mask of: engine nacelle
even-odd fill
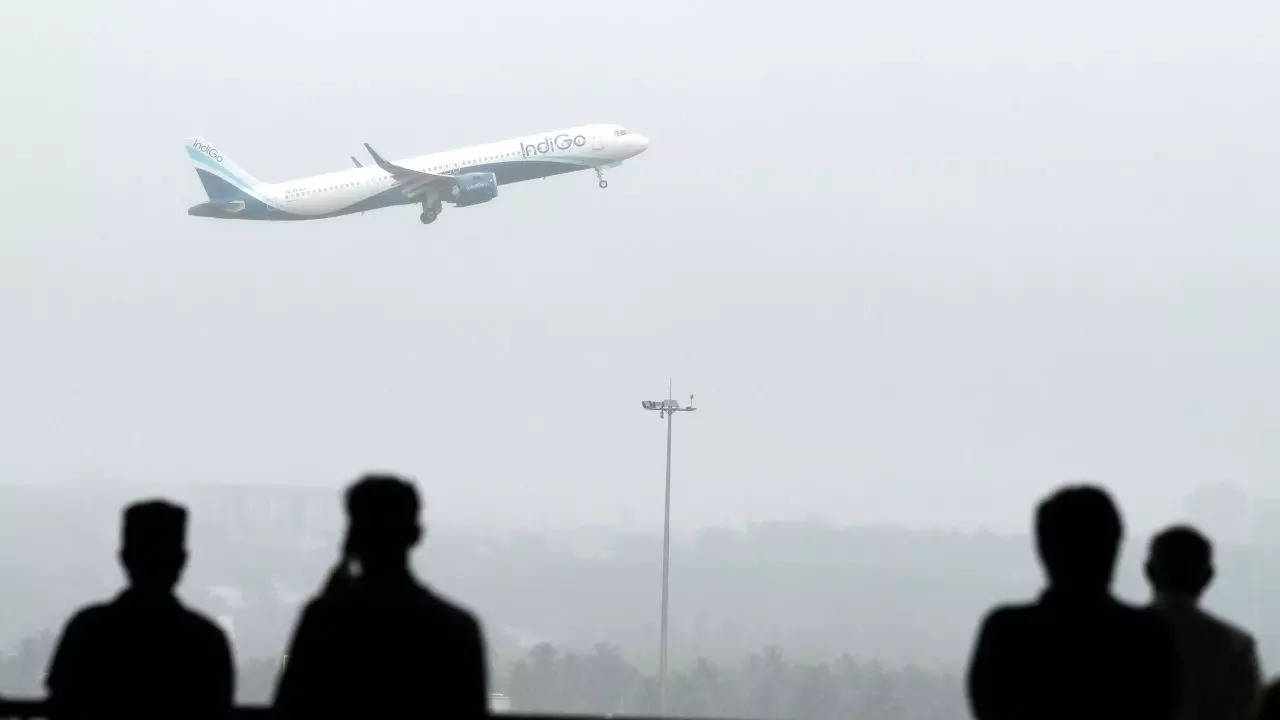
[[[452,192],[452,200],[458,207],[473,205],[489,201],[497,197],[498,191],[498,183],[494,172],[472,172],[457,176],[456,185]]]

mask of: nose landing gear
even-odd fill
[[[604,177],[602,168],[601,167],[594,168],[599,181],[599,187],[602,189],[608,188],[608,184]]]

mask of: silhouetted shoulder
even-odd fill
[[[100,627],[105,623],[110,621],[112,606],[109,602],[87,606],[76,612],[68,622],[66,628],[66,633],[88,631]]]
[[[482,651],[482,644],[480,624],[474,615],[468,610],[422,586],[417,586],[417,601],[422,609],[424,616],[430,618],[430,622],[435,632],[451,637],[453,642],[460,652],[472,655]]]
[[[1233,648],[1240,649],[1251,649],[1254,645],[1254,639],[1249,632],[1213,614],[1202,610],[1201,612],[1204,618],[1215,626],[1224,636],[1228,638]]]
[[[995,622],[1016,622],[1034,617],[1040,608],[1036,603],[1024,603],[1020,604],[1009,604],[996,606],[987,614],[987,620]]]
[[[131,607],[123,597],[115,601],[88,606],[75,613],[67,625],[67,631],[88,632],[107,627],[117,627],[123,616],[129,614],[148,615],[149,619],[164,621],[167,614],[169,624],[177,624],[179,630],[199,637],[224,642],[225,636],[221,628],[210,619],[175,602],[166,608],[173,611],[171,615],[167,612],[159,617],[144,610],[138,611]]]
[[[426,588],[420,588],[423,601],[436,612],[442,621],[448,624],[467,629],[479,629],[479,624],[475,617],[469,610]]]
[[[1011,604],[994,607],[984,618],[981,625],[982,633],[995,633],[1014,632],[1036,623],[1041,614],[1039,606],[1033,604]]]
[[[199,613],[181,606],[179,616],[188,633],[201,644],[210,647],[221,650],[229,655],[229,642],[223,629],[209,618]]]
[[[1017,654],[1019,646],[1030,637],[1034,635],[1036,626],[1042,624],[1040,607],[1032,604],[1022,605],[1009,604],[995,607],[984,617],[979,627],[978,636],[971,662],[971,671],[981,674],[1002,663],[1004,658]]]
[[[75,613],[65,626],[51,662],[46,679],[47,689],[56,696],[70,683],[75,682],[78,671],[83,664],[86,650],[95,645],[94,638],[101,634],[108,606],[99,604],[87,607]]]
[[[1151,609],[1176,633],[1181,628],[1183,641],[1188,644],[1192,652],[1200,654],[1210,654],[1220,659],[1232,657],[1247,664],[1256,664],[1256,646],[1253,636],[1245,630],[1198,607],[1172,608],[1157,607]],[[1246,668],[1250,672],[1257,672],[1252,668]]]
[[[47,677],[47,684],[50,690],[56,690],[83,663],[86,650],[95,647],[113,624],[111,620],[111,605],[103,603],[89,606],[77,611],[67,623],[55,651]]]
[[[970,668],[970,681],[982,681],[994,667],[1001,664],[1004,658],[1016,653],[1016,646],[1032,634],[1031,630],[1038,622],[1038,608],[1034,605],[1004,605],[993,608],[983,619],[980,625]]]
[[[310,601],[304,608],[301,618],[301,626],[327,627],[332,624],[347,625],[352,617],[361,616],[379,609],[398,617],[408,613],[407,618],[417,618],[419,622],[427,622],[434,633],[479,633],[480,624],[471,612],[419,585],[414,585],[410,591],[386,595],[361,591],[319,595]]]
[[[222,629],[210,618],[199,612],[183,606],[179,606],[180,616],[183,622],[187,624],[195,631],[219,637],[224,635]]]

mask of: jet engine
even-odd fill
[[[452,192],[452,201],[459,207],[479,204],[496,198],[498,193],[498,183],[494,172],[472,172],[457,176],[456,185]]]

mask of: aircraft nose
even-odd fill
[[[645,151],[649,147],[650,141],[647,137],[636,133],[629,133],[626,137],[630,138],[629,142],[632,146],[633,151],[637,154]]]

